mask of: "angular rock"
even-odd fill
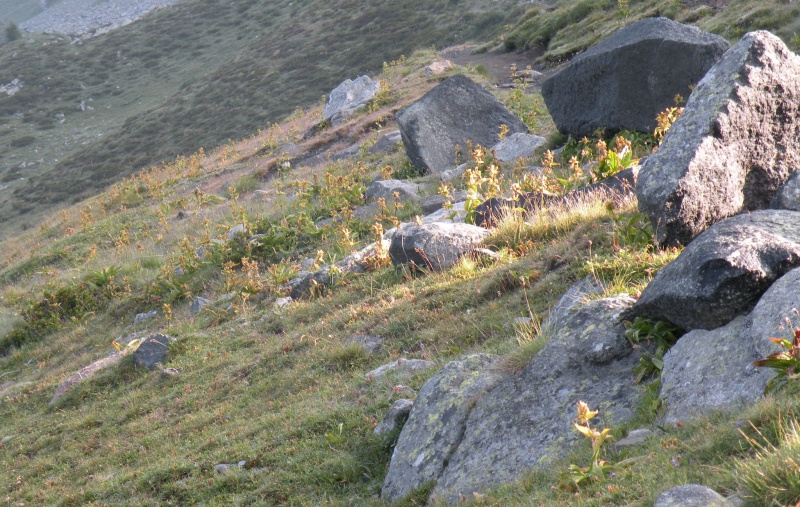
[[[589,275],[580,280],[569,288],[550,311],[548,315],[542,323],[541,328],[554,331],[568,319],[570,313],[584,305],[587,298],[593,295],[600,294],[606,289],[603,283],[591,275]]]
[[[585,136],[591,137],[596,130],[603,129],[609,134],[622,130],[652,132],[656,126],[656,116],[665,108],[673,106],[676,93],[687,97],[691,89],[720,58],[729,45],[723,38],[664,18],[647,18],[620,29],[576,58],[562,70],[542,83],[542,94],[553,120],[560,131],[578,138]]]
[[[386,153],[394,150],[397,146],[402,144],[402,137],[399,130],[393,130],[382,135],[368,150],[368,152],[373,154],[380,153]]]
[[[243,224],[238,224],[231,228],[228,232],[226,236],[228,240],[234,240],[237,236],[246,234],[245,228]]]
[[[426,360],[418,359],[408,359],[402,358],[385,365],[383,365],[365,374],[365,379],[370,380],[376,380],[382,378],[389,372],[395,372],[409,374],[425,371],[431,368],[435,367],[435,363]]]
[[[450,457],[460,444],[467,419],[476,401],[485,394],[504,377],[496,367],[499,358],[481,354],[468,356],[445,366],[423,385],[394,450],[381,493],[383,499],[391,502],[406,496],[410,491],[432,480],[438,480]]]
[[[169,344],[172,338],[162,334],[155,334],[145,339],[141,343],[133,354],[133,361],[139,367],[145,368],[152,371],[156,369],[159,364],[165,364],[168,356],[168,350]]]
[[[547,140],[543,137],[519,132],[509,136],[492,147],[496,159],[504,163],[510,163],[522,158],[529,156],[538,148],[546,144]]]
[[[743,212],[767,208],[779,187],[788,179],[790,172],[800,166],[800,110],[795,106],[800,92],[800,58],[789,50],[779,38],[763,30],[747,34],[722,57],[697,86],[686,105],[683,115],[675,122],[658,151],[643,163],[637,187],[640,209],[649,216],[661,245],[686,245],[705,229],[724,218]]]
[[[333,126],[338,126],[358,109],[367,105],[374,97],[380,88],[380,83],[371,79],[367,76],[361,76],[353,80],[347,79],[330,92],[323,114],[323,120],[330,121]]]
[[[696,238],[677,258],[659,272],[642,293],[633,310],[632,315],[668,321],[685,330],[702,329],[713,329],[724,325],[737,316],[748,313],[774,281],[793,268],[800,265],[800,212],[780,210],[766,210],[729,218],[716,224]]]
[[[246,461],[242,460],[237,463],[233,464],[219,464],[214,466],[215,471],[221,474],[225,474],[233,469],[240,468],[244,467],[247,463]]]
[[[645,443],[647,439],[654,434],[652,430],[646,428],[642,428],[631,431],[626,437],[612,443],[611,447],[614,452],[618,452],[626,448],[639,446]]]
[[[198,296],[196,296],[193,301],[190,307],[190,314],[194,315],[200,312],[207,306],[211,305],[214,301]]]
[[[376,201],[381,198],[385,199],[387,203],[396,202],[406,202],[410,200],[418,200],[420,197],[419,193],[422,185],[404,180],[391,179],[389,180],[379,180],[372,183],[367,189],[365,193],[365,200],[368,202]],[[394,197],[397,193],[397,198]]]
[[[403,228],[396,231],[392,238],[389,250],[389,255],[394,265],[410,264],[436,271],[441,271],[453,266],[465,255],[475,248],[489,235],[489,231],[479,227],[468,224],[452,224],[439,222]]]
[[[446,182],[451,182],[458,179],[462,177],[466,170],[468,164],[461,164],[457,166],[457,167],[445,170],[439,173],[440,180]]]
[[[423,71],[424,74],[429,77],[441,75],[453,68],[452,62],[448,60],[443,60],[434,62],[424,68]]]
[[[134,324],[142,323],[153,319],[158,316],[159,311],[155,310],[147,312],[139,313],[134,316]]]
[[[566,452],[570,442],[579,439],[572,425],[576,415],[575,408],[578,400],[586,401],[592,408],[599,407],[605,424],[612,425],[631,418],[642,395],[634,382],[632,371],[639,361],[639,356],[625,336],[625,328],[621,321],[621,314],[633,304],[633,298],[621,295],[591,302],[571,315],[564,325],[521,373],[500,382],[477,402],[467,418],[463,439],[449,458],[447,467],[443,470],[433,491],[433,497],[454,501],[517,479],[527,472],[547,464],[549,460]],[[421,402],[419,397],[406,428],[410,425]],[[434,432],[426,437],[435,442],[438,434]]]
[[[653,507],[731,507],[725,498],[709,488],[701,485],[690,484],[674,487],[660,494]]]
[[[356,345],[364,349],[365,352],[369,354],[375,354],[379,352],[383,345],[384,340],[382,338],[374,336],[360,334],[351,336],[345,341],[345,345]]]
[[[455,166],[457,145],[466,151],[467,141],[486,147],[495,145],[499,141],[500,125],[507,125],[510,134],[527,131],[527,127],[491,94],[465,76],[457,75],[445,80],[415,102],[397,112],[396,117],[407,154],[413,164],[429,173],[440,173]]]
[[[729,407],[750,405],[762,397],[767,380],[773,375],[770,370],[757,368],[750,363],[760,358],[749,334],[749,325],[746,316],[740,316],[723,327],[711,331],[695,330],[684,335],[664,356],[661,380],[661,397],[665,400],[665,422],[672,424],[705,414],[713,410]]]
[[[413,400],[404,399],[400,399],[395,401],[385,415],[381,422],[374,429],[373,434],[378,435],[386,435],[400,428],[406,421],[414,404]]]
[[[782,209],[794,211],[800,211],[800,172],[793,172],[786,183],[779,187],[770,205],[770,209]]]
[[[777,345],[770,341],[770,337],[782,338],[791,341],[793,337],[793,330],[800,325],[800,316],[798,312],[800,308],[800,268],[790,271],[776,281],[764,294],[748,317],[749,328],[748,334],[759,360],[776,351]]]

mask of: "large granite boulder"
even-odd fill
[[[634,303],[629,296],[617,296],[591,302],[572,314],[549,342],[520,374],[497,378],[495,386],[480,397],[464,389],[463,374],[452,381],[453,374],[436,376],[423,387],[398,442],[382,493],[383,499],[396,500],[412,488],[431,480],[437,480],[432,496],[453,502],[518,478],[527,472],[547,464],[548,460],[567,452],[570,443],[578,438],[572,424],[576,416],[575,407],[578,400],[586,401],[591,407],[601,407],[603,420],[615,424],[630,418],[641,395],[631,373],[640,358],[626,337],[620,314]],[[479,365],[461,369],[478,379],[493,372],[492,367]],[[422,410],[426,406],[434,406],[436,410]],[[471,372],[482,368],[483,374]]]
[[[431,480],[438,480],[450,457],[461,442],[467,419],[476,401],[499,382],[504,376],[496,367],[499,358],[482,354],[469,356],[448,364],[425,383],[414,404],[393,453],[381,494],[383,500],[396,501]]]
[[[637,187],[640,210],[647,213],[654,226],[658,242],[663,245],[685,245],[707,228],[718,221],[741,212],[768,208],[777,190],[800,164],[800,110],[796,107],[800,92],[800,58],[787,48],[779,38],[764,30],[747,34],[710,70],[693,92],[682,115],[672,126],[658,151],[643,163]]]
[[[625,129],[651,133],[656,126],[656,117],[663,109],[674,105],[675,94],[689,95],[691,86],[696,84],[720,58],[729,45],[723,38],[664,18],[647,18],[624,27],[576,58],[562,70],[543,83],[542,93],[550,114],[559,130],[577,137],[590,136],[598,129],[604,129],[608,134]]]
[[[465,150],[469,141],[476,145],[491,147],[499,141],[500,127],[506,124],[510,134],[527,131],[527,127],[512,113],[486,90],[463,75],[456,75],[442,82],[415,102],[396,113],[396,118],[408,156],[413,164],[429,173],[440,173],[456,166],[456,151],[458,146]]]
[[[434,222],[416,226],[405,227],[397,230],[392,237],[389,249],[389,255],[394,265],[409,264],[435,271],[441,271],[453,266],[464,256],[468,254],[480,245],[481,241],[491,234],[485,229],[470,224],[458,223]]]
[[[713,329],[724,325],[737,316],[748,313],[774,281],[793,268],[800,265],[800,212],[780,210],[766,210],[729,218],[713,226],[695,239],[675,260],[661,270],[642,293],[631,314],[667,321],[686,330],[701,329]]]
[[[330,92],[323,114],[323,121],[330,121],[333,126],[338,126],[358,109],[367,105],[374,97],[380,88],[380,83],[371,79],[367,76],[361,76],[353,80],[347,79]]]
[[[800,326],[800,315],[798,311],[800,307],[800,269],[793,269],[777,280],[760,299],[748,318],[748,335],[760,359],[776,351],[777,347],[769,338],[776,337],[792,341],[794,329]]]
[[[750,335],[750,323],[747,317],[741,315],[725,326],[710,331],[694,330],[685,335],[664,355],[661,382],[661,396],[664,400],[666,423],[675,423],[705,414],[712,410],[750,405],[762,397],[767,381],[774,375],[770,370],[756,368],[751,362],[761,359]]]

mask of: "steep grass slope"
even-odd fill
[[[418,391],[433,372],[371,380],[363,374],[398,357],[429,359],[440,365],[474,351],[501,354],[508,375],[523,367],[544,341],[535,326],[571,283],[590,274],[608,283],[608,292],[637,292],[677,251],[655,251],[646,224],[632,200],[585,200],[506,222],[486,243],[500,255],[496,261],[466,260],[445,273],[421,273],[376,262],[368,274],[335,276],[331,287],[286,307],[275,304],[301,263],[332,262],[372,242],[377,231],[418,214],[416,205],[387,205],[375,219],[358,219],[352,211],[363,203],[363,191],[374,178],[416,176],[402,150],[372,155],[367,149],[391,123],[392,113],[439,82],[421,69],[439,56],[430,50],[387,64],[378,77],[388,83],[389,95],[339,128],[329,128],[302,142],[301,135],[322,116],[319,105],[292,115],[287,121],[216,149],[179,157],[132,177],[4,242],[0,289],[0,495],[10,505],[383,505],[378,497],[396,436],[374,437],[371,430],[406,386]],[[649,505],[664,488],[689,482],[704,483],[725,494],[741,493],[748,505],[791,504],[800,499],[800,482],[794,460],[800,447],[794,423],[800,400],[790,393],[770,398],[748,412],[715,414],[679,428],[658,427],[657,379],[650,379],[636,420],[613,431],[617,438],[636,426],[649,426],[657,432],[643,447],[603,456],[611,462],[635,456],[636,460],[610,477],[573,487],[568,466],[587,466],[592,454],[586,441],[566,457],[508,487],[464,501],[472,505]],[[137,370],[130,358],[77,385],[53,405],[49,404],[58,385],[75,371],[115,351],[112,343],[158,331],[174,336],[165,370]],[[494,90],[503,101],[528,117],[534,131],[559,143],[538,95]],[[292,141],[302,152],[331,153],[357,142],[366,143],[351,160],[320,159],[288,165],[279,147]],[[501,187],[547,185],[551,191],[564,191],[563,182],[526,180],[519,167],[504,167]],[[382,336],[386,345],[374,356],[345,343],[356,332]],[[226,235],[237,224],[262,237],[257,245]],[[197,294],[216,301],[199,314],[190,314],[190,303]],[[213,466],[241,461],[246,464],[221,475]],[[597,13],[617,20],[617,5],[597,8]],[[134,323],[136,313],[157,310],[153,320]],[[455,68],[481,82],[481,68]],[[423,490],[400,505],[424,505]],[[419,177],[433,194],[439,183]],[[574,186],[580,175],[560,174]],[[566,153],[579,153],[581,147],[572,142]],[[653,146],[634,145],[638,155]],[[528,163],[539,164],[541,152]]]
[[[27,213],[38,213],[57,202],[75,202],[149,165],[246,135],[283,118],[296,108],[315,102],[343,79],[379,70],[382,63],[421,47],[440,46],[493,35],[519,9],[518,2],[474,0],[454,2],[375,2],[368,5],[350,0],[321,1],[185,0],[107,35],[75,44],[65,37],[35,37],[0,46],[0,85],[20,78],[25,86],[14,96],[0,96],[0,179],[5,187],[0,195],[0,222],[7,227]]]

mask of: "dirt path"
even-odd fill
[[[524,70],[529,66],[536,70],[535,60],[541,56],[542,52],[535,50],[527,50],[520,52],[509,52],[493,51],[481,53],[474,53],[478,46],[472,45],[460,45],[444,49],[441,53],[443,57],[458,65],[471,65],[484,67],[494,77],[494,83],[500,86],[510,86],[513,82],[512,69],[515,65],[518,70]],[[541,86],[541,82],[554,71],[547,69],[539,76],[531,80],[531,87],[537,89]]]

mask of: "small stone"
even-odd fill
[[[198,296],[194,298],[194,299],[190,308],[190,314],[194,315],[202,311],[205,307],[210,305],[213,303],[211,300]]]
[[[374,429],[373,434],[378,435],[384,435],[393,432],[402,426],[408,418],[409,415],[413,406],[413,401],[406,399],[400,399],[395,401],[385,415],[382,421]]]
[[[415,390],[408,386],[398,384],[392,388],[392,392],[394,396],[400,396],[406,398],[415,398],[417,394]]]
[[[235,239],[238,235],[246,233],[245,232],[245,228],[243,224],[238,224],[230,229],[227,234],[227,240],[231,240]]]
[[[281,310],[292,304],[295,301],[290,297],[284,297],[280,298],[277,298],[273,306],[275,310]]]
[[[650,429],[644,428],[631,431],[627,436],[612,444],[612,449],[616,452],[628,447],[632,447],[641,445],[654,433]]]
[[[408,359],[402,358],[382,366],[365,374],[365,379],[370,380],[376,380],[384,377],[389,372],[407,373],[406,374],[421,372],[429,369],[435,367],[435,363],[426,360],[416,359]]]
[[[135,315],[134,320],[134,324],[137,324],[148,321],[158,316],[158,310],[152,310],[152,311],[140,313]]]
[[[383,338],[367,335],[354,335],[345,340],[345,345],[356,345],[364,349],[367,354],[375,354],[379,352],[383,344]]]
[[[4,437],[0,440],[0,444],[4,444],[10,441],[15,438],[16,435],[9,435]]]
[[[159,364],[165,363],[167,358],[169,344],[172,339],[166,335],[160,334],[154,334],[143,341],[133,354],[133,360],[136,365],[151,370],[155,370]]]

